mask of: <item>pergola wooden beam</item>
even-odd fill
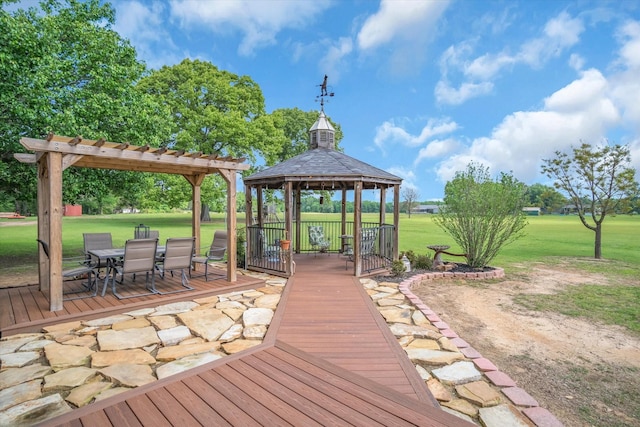
[[[136,146],[126,143],[107,142],[103,139],[95,140],[85,140],[81,136],[67,137],[49,134],[46,139],[23,138],[19,141],[28,150],[36,154],[18,153],[13,156],[23,163],[37,163],[38,170],[38,238],[47,242],[50,250],[49,259],[39,248],[39,269],[40,289],[49,292],[50,311],[63,310],[62,261],[62,172],[69,167],[76,167],[174,174],[183,175],[192,186],[192,232],[198,252],[200,247],[200,240],[201,185],[207,174],[220,174],[227,184],[227,280],[233,282],[237,280],[236,265],[236,172],[249,169],[250,165],[242,163],[244,159],[225,158],[199,153],[187,153],[183,150],[172,150],[165,147],[153,148],[148,145]]]

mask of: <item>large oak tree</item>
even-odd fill
[[[112,29],[115,19],[114,8],[97,0],[80,1],[74,0],[61,1],[50,0],[41,2],[40,8],[19,9],[11,13],[0,9],[0,126],[0,198],[15,202],[17,210],[34,210],[36,189],[35,169],[16,161],[12,154],[25,151],[18,141],[23,136],[41,138],[51,132],[61,135],[81,136],[91,139],[103,138],[114,141],[121,141],[158,146],[167,132],[166,110],[151,97],[134,89],[135,84],[145,73],[145,65],[137,60],[135,49]],[[64,201],[71,202],[87,197],[100,198],[115,190],[130,193],[126,184],[145,179],[141,174],[71,168],[64,173]]]

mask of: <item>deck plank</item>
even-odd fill
[[[196,289],[175,294],[159,295],[153,295],[120,300],[108,291],[104,298],[99,294],[95,297],[64,301],[62,310],[54,312],[49,311],[48,295],[40,291],[37,285],[15,288],[0,289],[0,300],[2,309],[0,315],[0,337],[27,332],[40,332],[42,327],[50,324],[76,320],[86,320],[113,315],[136,309],[156,306],[178,301],[198,298],[220,294],[235,290],[249,289],[264,286],[264,281],[251,276],[239,275],[238,281],[233,283],[221,280],[207,282],[197,278],[190,280],[191,285]],[[181,287],[180,281],[169,276],[167,280],[167,285],[177,289]]]
[[[60,425],[77,419],[102,420],[98,425],[104,425],[104,415],[109,418],[107,425],[175,425],[181,427],[189,425],[222,425],[245,426],[272,425],[379,425],[435,427],[471,425],[441,410],[360,283],[339,268],[331,267],[331,259],[316,260],[307,259],[298,263],[296,276],[288,281],[263,343],[249,350],[228,356],[186,372],[139,387],[50,420],[42,425]],[[176,300],[194,299],[195,292],[177,294]],[[220,287],[208,290],[209,294],[227,293],[231,288]],[[146,304],[143,299],[120,309],[127,310]],[[158,305],[159,299],[153,299],[152,304]],[[103,313],[108,310],[99,310],[92,313]]]

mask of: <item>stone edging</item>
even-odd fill
[[[433,326],[439,329],[441,334],[449,339],[467,358],[471,359],[476,366],[493,385],[499,388],[504,395],[535,425],[539,427],[548,426],[564,426],[550,411],[539,406],[538,402],[524,390],[518,387],[515,382],[507,374],[502,372],[489,360],[485,358],[452,330],[447,324],[416,295],[411,290],[413,284],[425,280],[452,278],[481,279],[499,278],[504,277],[504,269],[497,268],[493,271],[472,273],[434,272],[415,275],[401,282],[398,286],[398,290],[419,310],[423,313]]]
[[[504,269],[500,268],[493,269],[495,270],[479,272],[432,272],[420,274],[407,279],[412,282],[418,279],[422,280],[444,279],[459,278],[474,280],[491,279],[505,277]]]

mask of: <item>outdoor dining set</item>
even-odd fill
[[[81,288],[65,293],[65,300],[96,297],[102,285],[101,295],[105,296],[108,286],[118,299],[130,298],[158,294],[166,294],[186,291],[195,289],[189,283],[189,277],[204,277],[205,281],[225,278],[223,274],[209,273],[209,262],[223,260],[226,250],[226,231],[216,231],[211,245],[203,255],[196,254],[194,237],[175,237],[166,239],[164,245],[159,245],[159,232],[136,227],[134,238],[126,241],[124,247],[114,247],[111,233],[84,233],[84,258],[75,260],[73,267],[62,270],[63,278],[74,279],[87,276]],[[171,286],[167,289],[158,289],[155,281],[165,279],[168,272],[173,278],[174,274],[180,274],[180,287]],[[196,265],[204,265],[204,273],[197,276],[193,275]],[[136,283],[136,276],[145,275],[144,288]],[[48,258],[49,250],[46,242],[38,240]],[[122,292],[126,287],[127,293]]]

